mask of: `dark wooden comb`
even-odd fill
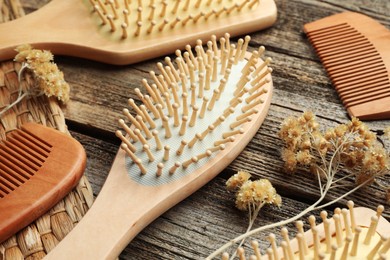
[[[40,125],[33,123],[27,123],[23,125],[21,130],[16,130],[7,135],[7,140],[0,143],[0,243],[39,217],[52,207],[68,193],[78,182],[84,171],[86,164],[86,154],[81,144],[69,136],[56,130]]]
[[[343,103],[351,117],[357,117],[362,120],[390,119],[390,31],[382,25],[373,19],[361,14],[352,12],[344,12],[315,21],[304,25],[304,30],[316,50],[336,89]]]

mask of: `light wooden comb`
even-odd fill
[[[227,31],[232,36],[237,36],[269,27],[276,21],[276,6],[273,0],[221,0],[217,1],[203,0],[152,0],[148,1],[108,0],[54,0],[35,12],[21,18],[0,25],[0,60],[9,59],[15,56],[14,47],[28,43],[36,48],[49,50],[54,54],[75,56],[113,64],[129,64],[171,53],[187,43],[194,44],[197,39],[205,41],[213,34],[221,36]]]
[[[343,103],[351,117],[357,117],[362,120],[386,119],[390,119],[390,31],[382,25],[373,19],[361,14],[352,12],[346,12],[324,18],[311,23],[305,24],[304,29],[328,73]]]
[[[76,185],[83,174],[86,164],[86,154],[79,142],[67,135],[56,130],[34,123],[25,123],[20,130],[13,131],[7,135],[7,140],[0,142],[0,243],[39,217],[52,207],[67,194]]]
[[[381,215],[384,210],[383,206],[378,206],[377,211],[364,207],[360,207],[354,208],[354,203],[350,200],[347,205],[349,209],[344,209],[336,208],[333,216],[329,218],[326,211],[321,212],[322,223],[317,225],[315,216],[311,215],[308,220],[312,229],[304,232],[302,220],[296,222],[297,234],[294,238],[289,239],[288,228],[282,228],[281,233],[283,240],[280,242],[278,247],[275,234],[270,234],[268,239],[272,246],[263,251],[267,252],[262,256],[258,241],[254,240],[251,244],[253,249],[254,254],[250,256],[250,260],[277,260],[282,259],[286,260],[325,259],[334,260],[338,259],[342,260],[351,259],[378,259],[382,260],[390,258],[390,223],[384,218]],[[242,247],[238,251],[239,259],[245,259],[245,253]],[[225,252],[222,257],[223,260],[230,258]]]
[[[143,93],[137,88],[135,92],[143,103],[137,105],[132,98],[128,100],[130,111],[135,111],[136,115],[130,114],[127,108],[123,110],[125,120],[120,119],[119,123],[128,137],[118,130],[116,134],[123,142],[119,150],[107,179],[94,204],[81,221],[53,251],[48,254],[47,259],[113,259],[118,256],[125,246],[148,224],[168,209],[188,196],[212,179],[237,157],[256,133],[265,118],[270,106],[273,89],[269,66],[270,58],[264,60],[260,59],[264,46],[249,54],[247,50],[249,36],[238,40],[237,46],[230,44],[228,35],[218,40],[222,44],[218,46],[216,37],[212,36],[206,50],[199,44],[183,53],[176,51],[177,57],[173,60],[167,56],[164,63],[157,63],[158,74],[150,70],[151,80],[142,79],[142,85],[147,93]]]

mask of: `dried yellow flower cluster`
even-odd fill
[[[56,64],[52,62],[53,60],[53,55],[49,51],[33,49],[30,45],[23,45],[16,48],[17,54],[14,60],[23,64],[22,68],[27,68],[31,70],[37,82],[36,90],[34,89],[36,95],[44,94],[49,97],[54,96],[64,103],[69,100],[69,93],[70,87],[64,79],[64,75],[58,68]]]
[[[276,189],[272,186],[271,182],[266,179],[261,179],[253,181],[249,180],[251,176],[248,172],[241,171],[229,178],[226,184],[228,190],[232,191],[237,189],[236,198],[236,207],[241,210],[251,210],[254,212],[259,207],[261,207],[266,204],[271,204],[275,205],[280,206],[282,200],[280,195],[276,193]]]
[[[333,177],[343,166],[343,171],[355,176],[355,180],[359,184],[369,181],[373,181],[376,176],[380,176],[388,173],[389,167],[389,157],[384,147],[377,141],[375,133],[371,132],[366,125],[356,118],[354,118],[349,122],[328,130],[323,135],[319,129],[319,125],[312,112],[306,112],[298,118],[288,118],[282,125],[278,136],[285,142],[285,147],[282,151],[282,157],[285,163],[285,168],[290,172],[294,172],[298,165],[308,167],[313,173],[318,174],[323,177]]]

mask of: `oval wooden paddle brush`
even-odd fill
[[[260,57],[265,47],[247,54],[250,37],[238,40],[237,46],[230,44],[229,34],[219,40],[222,45],[218,46],[216,37],[212,36],[205,50],[199,40],[194,49],[187,45],[186,52],[176,51],[177,58],[166,57],[164,62],[157,62],[157,72],[150,71],[151,80],[143,79],[142,85],[146,92],[142,93],[138,88],[135,91],[142,103],[129,99],[127,108],[123,110],[123,118],[118,121],[123,130],[115,132],[123,142],[105,183],[93,206],[70,234],[48,255],[47,259],[114,259],[135,236],[154,219],[201,187],[223,170],[237,157],[256,133],[266,116],[270,105],[273,88],[268,59],[263,61]]]
[[[34,123],[25,123],[20,130],[16,130],[8,134],[6,140],[0,142],[0,242],[2,242],[15,233],[26,226],[39,217],[51,208],[74,188],[83,174],[86,164],[86,154],[81,144],[69,136],[56,130]]]
[[[233,36],[240,35],[266,28],[272,25],[276,20],[276,6],[273,0],[223,0],[219,1],[203,0],[151,0],[147,1],[109,0],[54,0],[35,12],[21,18],[0,25],[0,60],[10,59],[15,56],[15,47],[27,43],[32,45],[36,48],[49,50],[56,55],[70,55],[99,61],[112,64],[129,64],[171,53],[187,43],[194,43],[196,39],[207,40],[213,33],[220,36],[227,31]]]
[[[266,253],[262,256],[258,241],[252,241],[253,254],[250,259],[262,260],[279,259],[292,260],[297,259],[301,260],[308,259],[328,259],[333,260],[338,259],[342,260],[349,259],[389,259],[390,255],[390,223],[384,218],[381,215],[384,210],[383,206],[378,206],[376,212],[371,209],[364,207],[360,207],[354,208],[354,203],[351,201],[347,202],[348,209],[344,209],[336,208],[332,217],[328,217],[327,211],[322,211],[320,215],[322,223],[316,225],[316,218],[313,214],[307,219],[310,224],[310,230],[304,232],[302,221],[296,221],[297,232],[296,236],[290,240],[288,228],[282,228],[281,233],[283,240],[278,245],[274,234],[270,234],[268,238],[271,245],[268,249],[264,250]],[[245,251],[241,247],[238,251],[240,258],[245,257]],[[221,259],[229,259],[228,253],[224,253]]]

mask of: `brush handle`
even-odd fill
[[[209,161],[206,165],[174,182],[158,186],[144,186],[132,181],[125,171],[125,155],[123,150],[119,150],[112,168],[106,181],[96,200],[85,216],[67,236],[47,255],[46,259],[60,260],[73,259],[115,259],[134,237],[151,222],[167,210],[191,194],[217,175],[238,153],[242,148],[238,145],[221,158],[219,156]]]
[[[180,191],[184,193],[176,195],[175,184],[162,187],[148,187],[140,185],[134,182],[124,173],[125,165],[125,154],[120,150],[117,155],[115,163],[106,182],[93,205],[77,226],[55,247],[53,251],[48,254],[47,259],[115,259],[125,247],[142,229],[163,212],[178,202],[181,197],[188,195],[194,190],[190,188],[185,190]]]

